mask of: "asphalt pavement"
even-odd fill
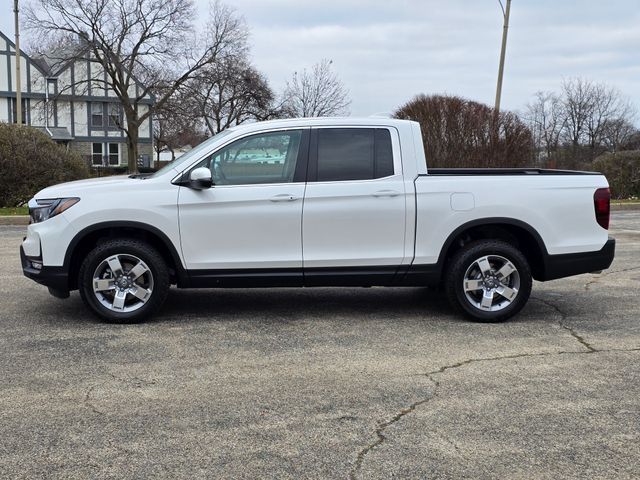
[[[452,311],[438,292],[417,288],[346,288],[171,291],[166,307],[154,321],[139,325],[100,324],[84,307],[76,291],[66,300],[55,299],[43,288],[23,277],[17,252],[25,226],[0,226],[0,478],[295,478],[416,478],[639,478],[640,466],[640,211],[614,212],[611,231],[617,239],[617,257],[609,271],[534,285],[533,297],[519,316],[504,324],[472,324]]]

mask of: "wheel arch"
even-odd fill
[[[546,247],[542,238],[535,228],[525,222],[516,219],[499,217],[493,217],[474,220],[463,224],[455,229],[449,236],[443,245],[437,262],[441,272],[445,271],[447,263],[458,250],[471,241],[482,239],[497,239],[505,241],[520,249],[530,265],[533,277],[537,280],[544,278],[545,270],[545,259],[548,255]]]
[[[142,222],[126,221],[108,221],[92,225],[80,231],[71,241],[65,254],[64,263],[64,268],[68,273],[69,288],[72,290],[77,289],[77,279],[82,258],[103,239],[122,237],[127,238],[137,238],[147,242],[157,249],[167,263],[171,273],[171,281],[181,287],[188,283],[188,278],[177,249],[165,233],[153,226]]]

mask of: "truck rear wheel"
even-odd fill
[[[479,240],[468,244],[454,255],[449,265],[445,280],[445,291],[450,304],[478,322],[498,322],[505,321],[519,312],[527,302],[532,289],[532,277],[529,265],[523,254],[511,244],[497,240]]]
[[[79,290],[84,303],[95,313],[104,320],[114,323],[136,323],[156,312],[163,304],[167,296],[170,285],[170,278],[166,263],[160,254],[151,246],[141,241],[125,239],[110,239],[95,247],[86,257],[81,265],[78,282]]]

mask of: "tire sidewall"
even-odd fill
[[[91,251],[81,265],[78,282],[81,296],[84,302],[102,319],[112,323],[136,323],[146,318],[159,309],[165,299],[170,285],[168,272],[165,262],[157,251],[150,246],[142,242],[123,239],[116,239],[107,241],[99,245]],[[153,277],[154,284],[151,296],[141,308],[131,312],[115,312],[106,308],[96,297],[93,291],[93,275],[99,264],[111,256],[117,254],[128,254],[140,258],[149,268]]]
[[[531,292],[532,284],[532,277],[530,267],[524,255],[515,247],[505,242],[488,240],[473,242],[455,255],[452,261],[450,273],[446,281],[446,287],[449,300],[468,316],[479,322],[499,322],[504,321],[517,314],[527,302]],[[475,260],[487,255],[497,255],[505,258],[515,266],[520,276],[520,287],[515,300],[502,310],[491,312],[481,310],[470,303],[466,296],[463,286],[464,278],[467,270]]]

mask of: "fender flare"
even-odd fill
[[[188,284],[188,276],[176,247],[166,234],[159,229],[151,225],[142,222],[130,221],[105,221],[88,226],[77,233],[70,242],[65,253],[63,268],[65,271],[70,273],[72,256],[80,242],[90,234],[99,230],[104,230],[114,228],[128,228],[145,231],[160,239],[169,252],[176,268],[176,273],[180,285]]]
[[[446,254],[454,241],[460,234],[469,229],[487,225],[498,225],[514,226],[523,229],[534,238],[543,257],[545,258],[549,255],[544,242],[537,230],[527,223],[520,220],[507,217],[488,217],[486,218],[476,219],[465,223],[456,228],[447,238],[442,247],[439,255],[437,264],[442,268],[446,259]]]

